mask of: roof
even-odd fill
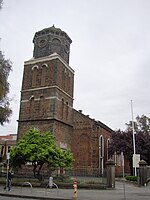
[[[49,35],[49,34],[53,35],[57,35],[58,37],[58,35],[65,38],[71,43],[72,43],[72,41],[69,36],[68,36],[66,32],[63,31],[59,28],[57,28],[53,25],[52,27],[46,28],[39,31],[35,33],[35,35],[33,41],[34,43],[35,38],[38,37],[45,35]]]
[[[0,138],[1,142],[3,140],[4,141],[8,140],[12,140],[16,141],[17,139],[17,134],[10,134],[8,135],[1,135]]]
[[[114,132],[112,129],[105,124],[98,120],[93,119],[88,116],[90,115],[85,115],[81,112],[83,111],[81,110],[78,111],[74,109],[74,111],[75,111],[79,114],[83,116],[89,120],[93,121],[97,126],[99,126],[104,129],[111,133]]]

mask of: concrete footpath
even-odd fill
[[[123,184],[123,182],[116,182],[116,186],[115,189],[99,190],[92,190],[78,189],[77,194],[77,198],[75,199],[88,200],[142,200],[150,200],[150,186],[144,187],[138,187],[127,183]],[[22,186],[24,187],[17,187],[13,186],[11,191],[5,191],[1,185],[0,188],[0,196],[6,196],[33,199],[38,199],[43,200],[41,199],[62,200],[69,200],[74,199],[73,194],[73,189],[60,189],[58,190],[53,188],[53,189],[47,188],[49,189],[39,188],[33,188]]]

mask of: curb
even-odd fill
[[[72,200],[75,198],[71,198],[59,197],[48,197],[44,196],[46,197],[38,196],[33,196],[29,195],[17,194],[4,193],[0,193],[0,196],[4,196],[13,197],[22,198],[33,199],[48,200]]]

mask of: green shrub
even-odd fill
[[[126,180],[131,181],[137,181],[137,176],[126,176]]]

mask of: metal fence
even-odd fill
[[[105,173],[105,169],[103,175],[100,173],[100,169],[99,168],[83,167],[77,167],[75,168],[59,168],[53,169],[55,168],[50,168],[45,170],[41,170],[40,174],[45,177],[48,177],[54,175],[52,176],[56,176],[60,174],[65,175],[72,176],[93,177],[103,177]],[[28,166],[28,168],[25,168],[16,172],[15,171],[16,176],[20,176],[31,177],[33,176],[32,166]]]
[[[75,167],[77,168],[69,169],[64,169],[64,173],[71,176],[75,176],[90,177],[100,177],[100,172],[99,168],[84,167]]]
[[[19,170],[14,172],[13,174],[14,178],[24,178],[28,180],[36,178],[43,180],[45,180],[52,176],[55,177],[60,176],[58,175],[66,176],[75,177],[83,179],[95,180],[98,181],[106,178],[106,176],[105,169],[103,175],[100,174],[100,172],[99,168],[84,167],[68,168],[60,168],[54,169],[54,168],[46,170],[41,170],[39,177],[35,177],[33,173],[32,168],[30,165],[29,168],[19,169]],[[1,176],[3,176],[6,174],[4,173],[3,172]]]
[[[32,170],[27,170],[27,168],[23,170],[19,170],[14,172],[13,175],[13,181],[19,180],[19,182],[30,182],[35,184],[39,184],[44,186],[48,183],[49,177],[54,177],[55,181],[57,180],[58,182],[71,181],[77,180],[81,183],[89,183],[91,184],[96,183],[106,185],[106,176],[104,175],[102,176],[99,175],[99,169],[97,168],[93,168],[80,167],[76,168],[61,168],[63,169],[58,168],[56,169],[42,170],[39,177],[35,177]],[[6,172],[1,172],[0,175],[0,181],[5,180],[6,176]],[[105,170],[104,169],[104,173],[105,175]]]

